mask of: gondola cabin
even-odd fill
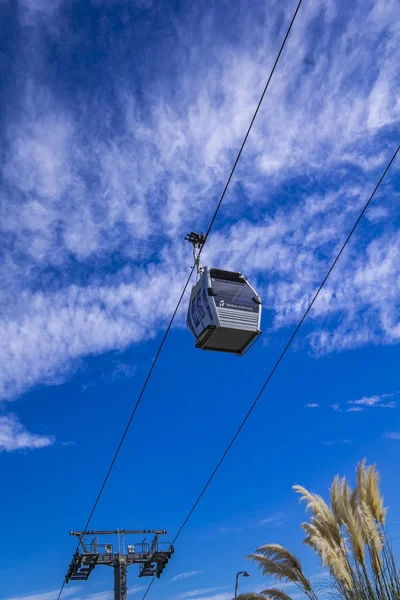
[[[241,273],[227,271],[205,267],[199,280],[192,290],[187,316],[187,324],[196,339],[195,346],[204,350],[210,350],[233,353],[241,355],[261,333],[260,329],[262,306],[260,298],[245,278]]]

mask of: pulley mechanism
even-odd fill
[[[199,248],[203,247],[206,241],[206,238],[203,232],[199,234],[198,234],[194,232],[190,232],[185,238],[185,240],[192,244],[195,248]]]
[[[200,255],[203,247],[206,241],[206,237],[202,231],[200,234],[194,232],[190,232],[185,238],[185,240],[192,244],[193,248],[193,255],[195,263],[198,273],[202,274],[204,270],[200,263]]]

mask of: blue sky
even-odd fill
[[[296,4],[272,0],[183,2],[143,0],[0,0],[0,231],[0,451],[2,536],[0,599],[55,599],[75,546],[67,532],[82,528],[190,269],[192,252],[183,238],[189,230],[206,230]],[[395,0],[354,1],[305,0],[205,250],[202,261],[212,266],[244,271],[263,300],[263,336],[249,354],[241,358],[197,351],[185,326],[186,296],[93,520],[92,528],[166,528],[172,539],[253,400],[397,146],[400,122],[398,5]],[[174,557],[148,598],[172,600],[230,600],[237,570],[247,569],[252,577],[241,582],[242,590],[262,589],[262,578],[243,557],[265,542],[280,542],[298,554],[309,577],[325,576],[302,542],[303,510],[290,488],[297,482],[325,494],[336,472],[352,478],[355,464],[365,456],[381,470],[391,532],[398,535],[400,443],[399,409],[400,183],[398,160],[394,165],[287,356],[179,540]],[[112,573],[98,568],[87,583],[67,585],[64,596],[71,599],[109,600],[112,596]],[[145,585],[133,568],[129,575],[132,598],[140,598]]]

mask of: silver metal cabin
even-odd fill
[[[192,290],[187,316],[187,324],[196,339],[196,347],[206,350],[210,350],[234,353],[240,356],[260,334],[260,330],[262,306],[260,298],[243,275],[239,273],[204,267],[201,277]]]

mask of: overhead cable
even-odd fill
[[[400,150],[400,146],[398,146],[375,187],[373,191],[363,208],[344,242],[326,274],[323,280],[289,339],[248,411],[239,426],[230,442],[188,513],[173,540],[171,545],[175,544],[199,503],[215,476],[235,442],[272,378],[312,308],[320,293],[336,265],[366,211]],[[153,577],[142,599],[145,600],[154,582],[155,578]]]
[[[143,396],[146,389],[173,323],[178,310],[196,267],[196,262],[192,267],[176,306],[174,310],[149,371],[140,392],[116,450],[113,457],[88,518],[84,530],[86,530],[90,523],[120,451]],[[286,43],[294,22],[303,0],[299,0],[297,6],[290,23],[262,93],[232,168],[211,220],[205,236],[206,241],[214,224],[228,188],[258,113]],[[59,600],[63,591],[65,584],[65,580],[58,594],[57,600]],[[204,246],[199,249],[198,257],[199,257]]]

